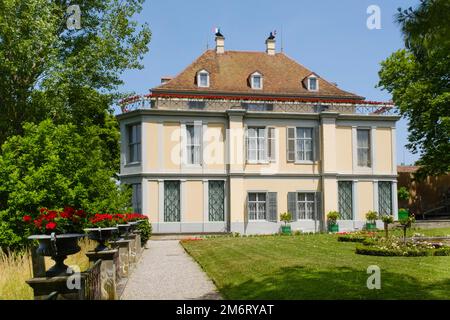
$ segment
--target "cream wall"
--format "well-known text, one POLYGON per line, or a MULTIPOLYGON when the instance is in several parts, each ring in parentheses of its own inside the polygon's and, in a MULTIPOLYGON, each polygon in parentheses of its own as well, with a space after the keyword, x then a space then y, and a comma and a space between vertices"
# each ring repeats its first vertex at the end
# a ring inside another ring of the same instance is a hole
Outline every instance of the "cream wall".
POLYGON ((142 122, 142 126, 146 128, 141 132, 145 132, 145 136, 143 138, 143 142, 146 146, 142 152, 146 152, 146 157, 147 161, 146 166, 149 170, 156 170, 158 167, 158 123, 152 122, 142 122))
POLYGON ((375 140, 376 146, 375 150, 376 150, 375 160, 376 166, 376 173, 392 173, 392 132, 391 128, 377 128, 375 132, 376 132, 376 136, 375 140))
POLYGON ((181 133, 180 124, 176 122, 165 122, 163 125, 163 133, 164 147, 163 151, 164 155, 164 169, 175 170, 180 169, 181 159, 181 133))
POLYGON ((148 184, 148 189, 147 194, 142 195, 147 198, 147 202, 148 210, 143 209, 144 213, 148 215, 149 217, 150 222, 153 223, 158 222, 159 212, 159 185, 158 181, 149 181, 148 184))
POLYGON ((357 212, 355 220, 366 220, 365 215, 368 211, 374 210, 373 205, 373 181, 359 181, 357 184, 357 189, 356 193, 357 201, 357 212))
POLYGON ((213 170, 225 170, 226 159, 225 158, 225 143, 226 131, 225 124, 221 123, 207 123, 207 129, 205 133, 204 141, 205 142, 203 152, 204 160, 208 169, 213 170))
POLYGON ((203 205, 204 205, 203 188, 203 180, 189 180, 185 182, 185 188, 186 208, 184 213, 184 217, 183 222, 201 222, 204 220, 203 215, 204 210, 203 205))
POLYGON ((338 146, 336 149, 336 160, 337 172, 342 173, 348 173, 352 172, 353 165, 352 164, 352 127, 336 127, 336 145, 338 146))

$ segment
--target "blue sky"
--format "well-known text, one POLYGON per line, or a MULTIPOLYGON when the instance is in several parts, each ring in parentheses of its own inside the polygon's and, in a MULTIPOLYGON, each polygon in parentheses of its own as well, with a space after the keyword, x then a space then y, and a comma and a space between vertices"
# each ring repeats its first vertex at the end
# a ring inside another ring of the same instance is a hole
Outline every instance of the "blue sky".
MULTIPOLYGON (((264 42, 270 31, 277 30, 277 51, 281 48, 281 30, 283 30, 283 47, 286 54, 329 81, 337 83, 340 88, 364 96, 369 100, 387 101, 391 99, 389 94, 375 87, 378 81, 379 64, 394 51, 404 46, 398 25, 393 20, 398 7, 417 6, 418 0, 318 0, 314 1, 294 0, 240 0, 195 0, 187 1, 166 0, 152 1, 146 0, 143 11, 135 18, 140 22, 147 22, 152 30, 152 39, 148 52, 143 59, 144 69, 127 71, 123 75, 124 85, 120 90, 144 94, 151 88, 159 84, 161 76, 173 76, 180 72, 205 50, 208 42, 210 49, 214 47, 213 27, 220 27, 225 37, 225 49, 265 51, 264 42), (365 24, 369 15, 366 11, 370 5, 378 5, 381 10, 381 29, 369 30, 365 24)), ((409 153, 404 146, 407 142, 407 121, 403 119, 397 123, 397 161, 411 164, 419 157, 409 153)))

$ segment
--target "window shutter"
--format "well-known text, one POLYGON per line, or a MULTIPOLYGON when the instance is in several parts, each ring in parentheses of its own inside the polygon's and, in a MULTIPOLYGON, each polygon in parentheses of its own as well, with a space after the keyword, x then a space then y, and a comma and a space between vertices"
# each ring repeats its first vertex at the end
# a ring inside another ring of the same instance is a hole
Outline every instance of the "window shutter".
POLYGON ((277 193, 275 192, 268 192, 267 195, 268 211, 267 220, 273 222, 277 222, 277 193))
POLYGON ((268 128, 267 129, 268 133, 267 134, 267 147, 268 157, 268 161, 273 162, 275 162, 276 158, 276 145, 275 128, 271 127, 270 127, 268 128))
POLYGON ((287 204, 288 212, 290 212, 292 216, 292 221, 296 221, 298 220, 297 203, 297 193, 295 192, 288 192, 287 198, 288 203, 287 204))
POLYGON ((295 160, 295 128, 293 127, 288 127, 287 130, 287 139, 286 143, 287 157, 287 161, 290 162, 294 162, 295 160))
POLYGON ((244 162, 247 163, 249 162, 249 156, 248 139, 248 128, 246 125, 244 128, 244 151, 245 157, 244 162))
MULTIPOLYGON (((322 192, 315 192, 315 205, 316 203, 315 210, 315 220, 317 220, 321 223, 319 224, 322 225, 324 221, 322 211, 322 192)), ((322 229, 322 228, 323 227, 319 228, 322 229)))
POLYGON ((320 159, 320 127, 318 126, 317 125, 314 129, 313 139, 314 139, 313 147, 314 149, 314 161, 319 161, 320 159))
POLYGON ((194 142, 197 147, 198 144, 199 148, 196 147, 194 153, 195 151, 194 163, 197 164, 202 164, 202 139, 202 122, 198 122, 196 121, 194 125, 194 142))

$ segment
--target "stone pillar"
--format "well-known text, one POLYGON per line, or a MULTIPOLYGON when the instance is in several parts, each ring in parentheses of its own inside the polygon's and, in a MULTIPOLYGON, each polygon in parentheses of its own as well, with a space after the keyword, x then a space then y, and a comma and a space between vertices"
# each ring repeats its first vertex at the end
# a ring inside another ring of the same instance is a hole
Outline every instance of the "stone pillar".
POLYGON ((245 151, 245 133, 244 116, 246 112, 244 109, 231 109, 227 111, 229 118, 229 129, 227 133, 226 141, 227 143, 226 150, 228 169, 230 175, 229 186, 228 206, 229 210, 229 231, 234 232, 245 233, 245 228, 246 214, 245 210, 246 192, 244 185, 244 180, 243 175, 245 167, 246 158, 245 151))
POLYGON ((94 251, 87 252, 86 255, 89 258, 90 266, 93 266, 96 261, 100 259, 101 261, 101 266, 100 270, 101 276, 101 296, 102 300, 117 300, 117 284, 116 263, 118 260, 119 251, 116 249, 108 250, 96 252, 94 251))
POLYGON ((130 257, 130 246, 131 240, 130 240, 120 239, 122 240, 113 241, 109 242, 114 249, 118 249, 119 255, 118 273, 117 274, 119 279, 122 279, 128 277, 129 273, 130 257))
POLYGON ((323 205, 324 219, 323 223, 326 227, 326 216, 328 212, 338 210, 337 189, 337 181, 336 152, 336 119, 339 113, 331 112, 323 112, 320 114, 321 126, 321 159, 322 185, 323 205))

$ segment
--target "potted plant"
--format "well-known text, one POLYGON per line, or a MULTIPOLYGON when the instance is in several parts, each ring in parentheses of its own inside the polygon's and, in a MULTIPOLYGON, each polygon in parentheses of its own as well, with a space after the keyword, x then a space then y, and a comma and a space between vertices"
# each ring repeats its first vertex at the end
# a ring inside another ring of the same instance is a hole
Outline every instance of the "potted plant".
POLYGON ((86 217, 86 213, 81 210, 76 210, 70 207, 66 207, 63 211, 55 210, 49 210, 45 208, 40 209, 38 213, 24 214, 23 220, 28 230, 32 235, 27 238, 31 240, 37 240, 39 243, 37 250, 38 255, 49 256, 55 261, 55 265, 46 271, 46 275, 50 277, 60 275, 66 275, 68 266, 64 265, 64 260, 70 255, 77 253, 81 250, 78 244, 78 239, 84 236, 82 227, 86 217))
POLYGON ((116 222, 116 226, 118 229, 120 237, 126 237, 129 233, 132 226, 130 223, 129 224, 127 218, 126 214, 120 213, 118 213, 113 216, 114 221, 116 222))
POLYGON ((292 214, 289 212, 285 212, 280 215, 280 220, 285 223, 285 224, 281 226, 281 230, 282 234, 291 234, 291 226, 287 223, 291 222, 292 218, 292 214))
POLYGON ((109 213, 104 214, 96 213, 89 218, 84 230, 88 235, 89 239, 96 241, 98 244, 94 250, 97 251, 109 250, 109 247, 105 244, 118 232, 118 228, 116 226, 117 222, 113 219, 114 215, 109 213))
POLYGON ((366 225, 366 229, 369 231, 376 230, 376 221, 378 218, 378 213, 375 211, 368 211, 366 214, 366 221, 367 219, 366 225))
POLYGON ((338 232, 339 230, 339 226, 337 222, 340 216, 339 212, 335 211, 330 211, 329 213, 328 211, 327 217, 328 231, 331 232, 338 232))
POLYGON ((405 245, 406 243, 406 239, 407 229, 411 227, 412 223, 416 222, 415 221, 415 217, 414 215, 410 215, 406 218, 400 219, 399 222, 403 230, 403 241, 405 245))
POLYGON ((136 231, 138 228, 138 224, 139 224, 145 221, 148 217, 142 214, 136 213, 126 213, 125 215, 125 219, 127 223, 131 225, 130 230, 132 232, 136 231))
POLYGON ((399 220, 406 219, 409 217, 409 210, 404 208, 400 208, 398 211, 398 218, 399 220))
POLYGON ((381 219, 384 224, 385 234, 386 240, 388 237, 388 225, 394 222, 394 217, 391 215, 383 215, 381 218, 381 219))

